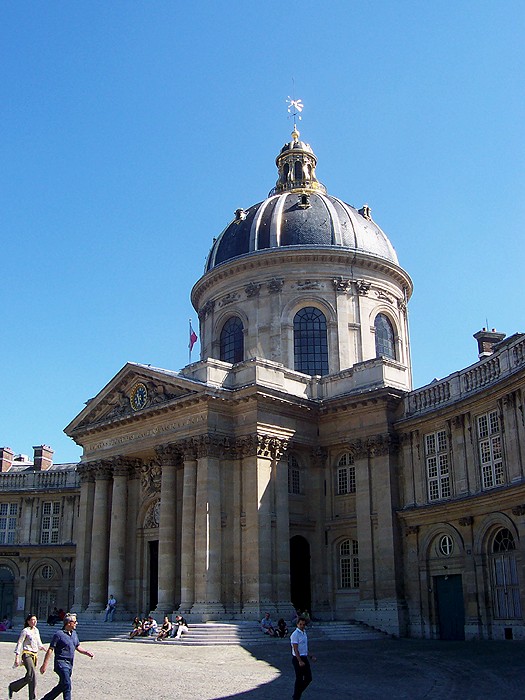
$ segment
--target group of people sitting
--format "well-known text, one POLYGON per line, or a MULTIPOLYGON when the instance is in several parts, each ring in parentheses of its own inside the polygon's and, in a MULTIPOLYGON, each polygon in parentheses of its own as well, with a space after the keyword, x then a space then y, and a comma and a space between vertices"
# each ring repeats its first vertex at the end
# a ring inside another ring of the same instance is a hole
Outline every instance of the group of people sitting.
POLYGON ((156 620, 151 615, 144 618, 135 617, 132 622, 133 628, 130 633, 130 639, 138 637, 154 637, 156 641, 160 641, 173 636, 176 640, 180 640, 183 633, 189 633, 187 621, 180 615, 176 615, 174 622, 170 621, 169 616, 164 616, 163 624, 159 626, 156 620))
POLYGON ((288 634, 288 628, 284 619, 280 618, 276 625, 272 620, 269 612, 267 612, 261 621, 260 626, 262 631, 272 637, 281 638, 285 638, 288 634))
MULTIPOLYGON (((283 638, 288 635, 288 628, 284 619, 280 618, 276 625, 273 621, 269 612, 267 612, 261 621, 260 626, 262 632, 272 637, 283 638)), ((291 625, 295 630, 298 618, 305 618, 307 626, 310 623, 311 619, 307 610, 302 611, 298 609, 294 611, 294 615, 291 621, 291 625)))
POLYGON ((58 623, 62 622, 66 614, 66 612, 62 608, 58 609, 55 605, 52 612, 49 615, 47 619, 47 624, 53 626, 58 623))

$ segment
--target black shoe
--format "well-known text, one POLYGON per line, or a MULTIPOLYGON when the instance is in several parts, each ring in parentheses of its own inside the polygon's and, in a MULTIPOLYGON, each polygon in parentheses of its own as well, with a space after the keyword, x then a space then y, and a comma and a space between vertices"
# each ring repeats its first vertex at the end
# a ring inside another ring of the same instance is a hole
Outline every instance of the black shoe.
POLYGON ((13 692, 9 684, 8 689, 8 696, 10 700, 13 696, 13 692))

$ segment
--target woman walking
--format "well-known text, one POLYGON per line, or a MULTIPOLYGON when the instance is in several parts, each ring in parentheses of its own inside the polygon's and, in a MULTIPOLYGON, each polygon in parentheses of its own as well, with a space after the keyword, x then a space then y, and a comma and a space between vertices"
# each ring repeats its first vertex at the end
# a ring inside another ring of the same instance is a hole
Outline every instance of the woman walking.
POLYGON ((29 614, 26 618, 23 629, 18 640, 15 650, 15 660, 14 665, 17 667, 23 664, 26 670, 25 676, 9 684, 8 691, 9 698, 12 698, 13 694, 28 684, 29 700, 35 700, 36 676, 35 671, 37 663, 38 650, 46 650, 42 644, 37 624, 37 619, 35 615, 29 614))

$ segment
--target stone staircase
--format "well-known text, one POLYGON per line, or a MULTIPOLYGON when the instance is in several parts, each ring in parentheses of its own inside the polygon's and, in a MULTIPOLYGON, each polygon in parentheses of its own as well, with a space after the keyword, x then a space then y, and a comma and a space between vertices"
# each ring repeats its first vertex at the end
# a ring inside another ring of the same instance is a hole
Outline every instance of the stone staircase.
MULTIPOLYGON (((166 644, 190 646, 233 645, 250 646, 260 644, 282 644, 289 640, 275 639, 263 634, 257 622, 232 621, 234 622, 217 622, 195 623, 189 625, 190 633, 182 635, 181 642, 171 638, 160 643, 166 644)), ((363 641, 385 639, 388 635, 362 624, 354 622, 319 622, 308 625, 308 638, 313 641, 363 641)), ((119 621, 111 623, 89 620, 84 620, 79 615, 78 633, 82 643, 93 641, 128 641, 131 623, 119 621)), ((44 644, 48 643, 56 630, 60 629, 60 625, 51 626, 39 621, 38 627, 44 644)), ((0 633, 0 641, 17 640, 20 628, 0 633)), ((156 644, 154 637, 134 638, 133 643, 156 644)))

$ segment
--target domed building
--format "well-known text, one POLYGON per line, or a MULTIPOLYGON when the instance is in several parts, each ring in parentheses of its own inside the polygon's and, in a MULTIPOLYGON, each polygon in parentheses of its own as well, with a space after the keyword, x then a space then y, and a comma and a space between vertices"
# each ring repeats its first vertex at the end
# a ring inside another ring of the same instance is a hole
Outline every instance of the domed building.
POLYGON ((480 355, 473 365, 416 390, 412 388, 407 309, 413 286, 392 245, 365 205, 357 209, 327 192, 316 176, 317 157, 295 129, 277 156, 278 181, 265 200, 236 212, 233 219, 213 242, 203 274, 190 294, 200 322, 201 358, 179 372, 128 362, 65 429, 83 449, 82 462, 46 473, 52 459, 41 460, 42 446, 35 451, 35 474, 23 474, 12 464, 13 451, 2 450, 0 511, 8 515, 0 564, 0 577, 13 600, 29 600, 42 618, 47 604, 71 590, 66 606, 88 619, 101 617, 110 592, 118 600, 117 617, 128 619, 137 613, 182 614, 190 620, 260 620, 265 612, 290 619, 292 607, 310 610, 319 621, 357 620, 392 634, 449 639, 480 638, 524 638, 525 570, 525 334, 506 335, 485 329, 475 334, 480 355))

